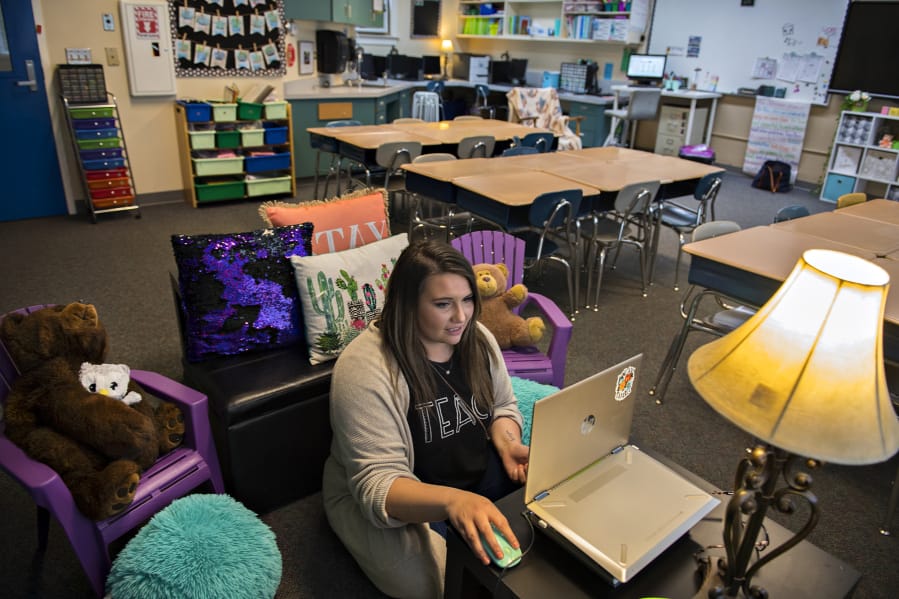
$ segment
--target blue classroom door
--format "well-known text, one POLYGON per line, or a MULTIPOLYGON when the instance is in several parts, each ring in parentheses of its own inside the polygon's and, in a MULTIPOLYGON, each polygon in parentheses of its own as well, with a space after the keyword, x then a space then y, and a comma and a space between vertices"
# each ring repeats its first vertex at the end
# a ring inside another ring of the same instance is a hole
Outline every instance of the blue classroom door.
POLYGON ((20 0, 0 0, 0 141, 3 147, 0 163, 0 221, 6 221, 65 214, 67 210, 57 153, 40 59, 31 2, 20 0))

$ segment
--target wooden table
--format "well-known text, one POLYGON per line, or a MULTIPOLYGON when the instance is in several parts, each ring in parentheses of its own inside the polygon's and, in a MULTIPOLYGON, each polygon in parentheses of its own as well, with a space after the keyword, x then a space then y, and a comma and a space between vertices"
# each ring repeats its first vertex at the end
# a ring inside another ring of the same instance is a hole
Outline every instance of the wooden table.
POLYGON ((839 214, 856 216, 899 225, 899 203, 893 200, 881 199, 874 199, 862 203, 853 205, 839 210, 839 214))
POLYGON ((412 132, 431 137, 449 145, 457 145, 463 138, 482 135, 492 136, 498 142, 511 140, 515 137, 523 137, 528 134, 537 132, 552 133, 547 129, 543 129, 492 119, 448 121, 421 123, 393 123, 385 126, 395 129, 412 132))
MULTIPOLYGON (((720 292, 752 305, 761 306, 773 295, 787 277, 804 251, 811 249, 828 249, 844 252, 872 261, 886 269, 894 282, 899 275, 899 261, 884 257, 879 258, 874 251, 858 247, 855 233, 847 234, 848 243, 843 241, 839 229, 830 231, 835 238, 830 239, 774 225, 749 228, 731 234, 686 244, 683 251, 691 255, 689 282, 720 292)), ((890 360, 899 360, 899 292, 893 284, 886 300, 884 322, 884 353, 890 360)))
POLYGON ((525 175, 532 170, 522 165, 512 165, 511 158, 475 158, 463 160, 450 160, 437 162, 410 164, 402 166, 406 172, 406 189, 411 192, 420 194, 450 204, 456 203, 456 187, 453 182, 456 178, 478 175, 489 175, 505 173, 517 173, 521 175, 525 175))
POLYGON ((892 252, 899 251, 899 222, 893 223, 848 213, 843 209, 821 213, 770 225, 774 228, 797 232, 824 239, 838 240, 842 243, 871 252, 878 256, 884 256, 892 252))

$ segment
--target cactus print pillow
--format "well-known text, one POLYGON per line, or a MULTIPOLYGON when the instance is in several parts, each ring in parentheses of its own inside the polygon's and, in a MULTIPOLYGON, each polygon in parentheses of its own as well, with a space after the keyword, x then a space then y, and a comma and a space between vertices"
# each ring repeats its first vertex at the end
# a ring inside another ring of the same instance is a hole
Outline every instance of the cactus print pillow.
POLYGON ((171 240, 178 272, 178 279, 185 333, 185 350, 188 361, 195 362, 217 355, 232 355, 248 351, 278 347, 299 342, 302 338, 299 300, 289 257, 310 255, 313 226, 306 224, 237 233, 196 235, 172 235, 171 240))
POLYGON ((384 302, 386 283, 400 254, 408 244, 407 234, 402 233, 383 240, 370 243, 360 247, 327 254, 311 256, 291 256, 290 261, 293 266, 302 306, 303 318, 311 365, 318 364, 336 358, 346 345, 354 338, 379 314, 384 302))

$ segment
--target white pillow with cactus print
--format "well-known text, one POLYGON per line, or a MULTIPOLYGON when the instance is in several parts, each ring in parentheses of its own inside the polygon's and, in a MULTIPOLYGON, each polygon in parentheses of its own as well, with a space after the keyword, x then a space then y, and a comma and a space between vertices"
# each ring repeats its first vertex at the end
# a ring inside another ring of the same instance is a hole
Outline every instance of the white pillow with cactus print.
POLYGON ((380 312, 383 306, 387 280, 400 254, 408 244, 407 234, 403 233, 356 248, 320 255, 291 257, 302 305, 303 319, 311 364, 318 364, 335 358, 380 312))

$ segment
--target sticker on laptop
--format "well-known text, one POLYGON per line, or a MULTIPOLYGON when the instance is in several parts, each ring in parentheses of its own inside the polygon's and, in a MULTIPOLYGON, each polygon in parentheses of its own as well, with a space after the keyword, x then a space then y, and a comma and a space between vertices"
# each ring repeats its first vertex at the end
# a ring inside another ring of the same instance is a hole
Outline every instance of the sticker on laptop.
POLYGON ((633 389, 635 378, 635 366, 629 366, 620 373, 617 378, 615 393, 615 399, 620 402, 626 399, 631 393, 633 389))

